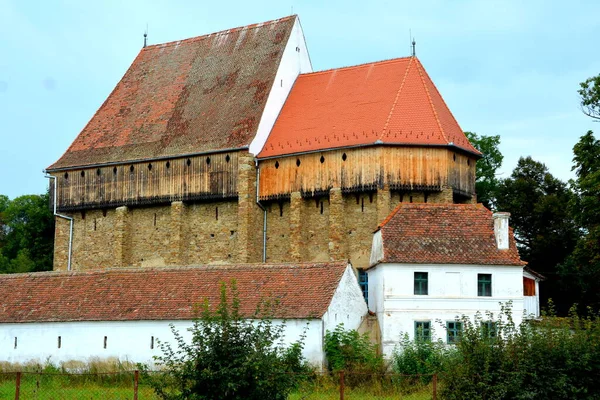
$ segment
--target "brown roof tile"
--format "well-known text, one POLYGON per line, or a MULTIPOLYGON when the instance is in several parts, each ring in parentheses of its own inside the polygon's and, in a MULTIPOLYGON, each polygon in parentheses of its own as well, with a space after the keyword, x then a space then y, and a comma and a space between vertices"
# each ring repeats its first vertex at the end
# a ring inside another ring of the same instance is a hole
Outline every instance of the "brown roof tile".
POLYGON ((181 320, 194 318, 194 306, 207 299, 212 307, 218 304, 220 293, 220 283, 236 279, 242 314, 252 316, 260 300, 269 298, 278 300, 279 304, 274 316, 278 318, 321 318, 326 311, 343 274, 348 262, 306 263, 282 265, 266 264, 252 264, 229 266, 170 267, 150 269, 114 269, 83 272, 58 272, 0 275, 0 296, 3 300, 0 312, 0 323, 67 321, 181 320))
POLYGON ((475 154, 481 154, 469 142, 417 57, 407 57, 300 75, 291 91, 268 139, 258 157, 265 158, 300 152, 305 152, 378 143, 397 145, 419 145, 454 146, 475 154))
POLYGON ((53 169, 182 155, 248 146, 254 137, 286 44, 296 18, 291 16, 281 19, 228 30, 185 40, 150 46, 142 49, 124 76, 107 99, 61 158, 47 169, 53 169))
POLYGON ((395 263, 469 264, 492 265, 525 265, 519 256, 512 229, 510 231, 509 249, 503 250, 498 249, 495 238, 492 213, 481 204, 422 204, 401 203, 380 226, 384 250, 384 262, 395 263))

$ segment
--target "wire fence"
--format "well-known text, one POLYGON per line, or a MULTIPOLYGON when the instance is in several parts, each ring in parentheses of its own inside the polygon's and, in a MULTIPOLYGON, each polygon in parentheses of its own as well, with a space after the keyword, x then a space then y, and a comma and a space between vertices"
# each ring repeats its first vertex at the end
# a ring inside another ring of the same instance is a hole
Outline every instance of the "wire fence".
MULTIPOLYGON (((0 372, 0 399, 26 399, 61 400, 125 399, 142 400, 159 399, 149 382, 159 376, 162 372, 149 372, 142 374, 138 370, 122 372, 96 373, 0 372)), ((314 399, 319 400, 377 399, 382 400, 392 399, 421 400, 438 398, 438 375, 407 375, 386 373, 378 374, 370 374, 341 371, 336 373, 318 372, 295 375, 297 385, 288 398, 292 400, 314 399)))

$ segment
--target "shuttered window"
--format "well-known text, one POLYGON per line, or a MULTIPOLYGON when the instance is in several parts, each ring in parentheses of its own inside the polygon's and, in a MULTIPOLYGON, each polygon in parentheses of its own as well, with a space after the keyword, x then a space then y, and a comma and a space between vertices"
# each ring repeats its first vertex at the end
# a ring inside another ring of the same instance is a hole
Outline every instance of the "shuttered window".
POLYGON ((525 277, 523 277, 523 292, 524 296, 534 296, 536 295, 535 288, 535 280, 525 277))

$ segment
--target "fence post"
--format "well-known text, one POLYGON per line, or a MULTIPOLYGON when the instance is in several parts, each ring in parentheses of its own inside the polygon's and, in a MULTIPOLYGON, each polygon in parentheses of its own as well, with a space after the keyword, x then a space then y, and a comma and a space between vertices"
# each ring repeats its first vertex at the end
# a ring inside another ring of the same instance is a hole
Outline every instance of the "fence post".
POLYGON ((344 400, 345 385, 345 381, 344 370, 341 370, 339 374, 339 379, 340 379, 339 383, 340 387, 340 400, 344 400))
POLYGON ((20 396, 21 375, 21 372, 17 372, 16 375, 16 379, 15 396, 15 400, 19 400, 20 396))
POLYGON ((140 371, 136 370, 134 372, 134 395, 133 399, 136 400, 138 400, 138 388, 139 376, 139 372, 140 371))
POLYGON ((433 381, 433 387, 432 400, 437 400, 437 374, 435 374, 434 373, 432 383, 433 381))

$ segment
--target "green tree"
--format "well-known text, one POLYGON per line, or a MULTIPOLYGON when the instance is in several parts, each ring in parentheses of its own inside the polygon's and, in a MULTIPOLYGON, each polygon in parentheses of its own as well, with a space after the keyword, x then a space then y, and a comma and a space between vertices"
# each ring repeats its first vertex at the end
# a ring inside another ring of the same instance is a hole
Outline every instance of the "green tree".
POLYGON ((5 213, 6 209, 10 203, 10 201, 8 197, 4 195, 0 195, 0 251, 3 247, 4 243, 6 234, 8 229, 5 222, 5 213))
POLYGON ((489 209, 493 208, 495 199, 495 195, 499 182, 497 175, 497 170, 502 166, 503 156, 499 149, 500 139, 499 135, 492 136, 478 135, 472 132, 465 132, 465 134, 474 147, 483 154, 482 158, 476 162, 476 186, 477 200, 482 203, 489 209))
POLYGON ((600 120, 600 75, 589 78, 585 81, 580 84, 580 88, 578 92, 581 97, 581 106, 584 113, 592 118, 600 120))
POLYGON ((52 270, 54 228, 54 218, 48 206, 49 202, 48 193, 41 195, 26 195, 18 197, 11 201, 4 196, 0 196, 0 256, 0 272, 22 272, 52 270))
POLYGON ((271 317, 275 306, 266 302, 257 311, 252 320, 241 315, 239 298, 235 282, 230 283, 231 302, 227 292, 227 286, 223 283, 221 287, 221 297, 216 311, 212 312, 207 301, 202 304, 201 314, 190 329, 191 335, 191 343, 187 343, 179 332, 172 326, 171 327, 178 349, 165 342, 160 342, 159 346, 163 354, 155 358, 165 370, 164 374, 148 376, 155 391, 162 399, 285 399, 299 380, 309 372, 302 357, 303 339, 286 348, 282 342, 285 325, 274 324, 271 317))
POLYGON ((570 212, 569 205, 573 198, 573 193, 566 184, 553 176, 545 165, 528 157, 521 157, 510 177, 500 181, 497 191, 497 209, 511 213, 511 225, 514 229, 515 237, 522 259, 528 262, 531 268, 547 277, 540 294, 544 303, 549 298, 555 298, 560 313, 566 313, 574 300, 573 295, 564 290, 564 286, 558 275, 558 265, 564 261, 573 250, 580 234, 576 224, 570 212))
POLYGON ((576 174, 576 179, 571 182, 575 195, 571 203, 571 210, 582 231, 582 235, 573 252, 561 268, 561 273, 567 289, 576 296, 575 300, 580 304, 600 309, 600 141, 595 138, 592 131, 588 131, 574 147, 573 169, 576 174))

